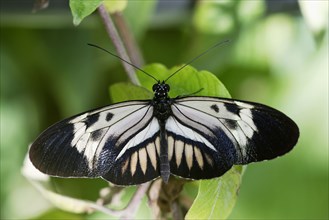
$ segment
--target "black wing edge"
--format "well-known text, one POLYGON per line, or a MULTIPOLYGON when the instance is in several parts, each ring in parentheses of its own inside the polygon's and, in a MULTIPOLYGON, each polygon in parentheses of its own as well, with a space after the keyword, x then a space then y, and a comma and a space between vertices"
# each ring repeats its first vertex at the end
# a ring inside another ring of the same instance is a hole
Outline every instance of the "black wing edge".
MULTIPOLYGON (((252 114, 252 119, 258 130, 248 142, 247 146, 239 146, 245 148, 248 155, 242 158, 240 156, 234 164, 246 164, 254 162, 273 159, 277 157, 285 154, 292 150, 297 143, 300 134, 297 124, 289 117, 280 111, 269 106, 254 102, 235 99, 204 96, 194 96, 190 97, 176 98, 174 102, 194 101, 216 101, 224 103, 228 111, 230 111, 235 114, 239 114, 239 111, 245 107, 236 103, 246 104, 252 106, 251 110, 252 114)), ((232 126, 238 126, 233 123, 232 126)))
POLYGON ((252 118, 256 127, 257 127, 258 132, 255 133, 251 140, 250 146, 246 146, 249 153, 249 158, 243 158, 246 159, 237 164, 247 164, 247 163, 273 159, 277 157, 285 154, 292 150, 297 143, 299 136, 299 129, 297 125, 293 120, 283 113, 271 107, 261 104, 249 102, 244 102, 255 106, 252 110, 252 118))
POLYGON ((74 128, 73 124, 67 123, 73 118, 69 118, 59 122, 51 126, 39 135, 32 145, 29 151, 29 156, 32 163, 37 169, 44 173, 52 176, 65 177, 97 177, 97 173, 89 169, 87 159, 84 157, 83 152, 81 153, 74 147, 70 144, 74 137, 74 128))

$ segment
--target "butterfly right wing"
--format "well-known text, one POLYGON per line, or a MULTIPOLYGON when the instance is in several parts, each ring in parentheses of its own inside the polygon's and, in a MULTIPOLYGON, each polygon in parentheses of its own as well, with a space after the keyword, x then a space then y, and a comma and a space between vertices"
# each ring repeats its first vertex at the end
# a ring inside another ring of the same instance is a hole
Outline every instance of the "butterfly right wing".
POLYGON ((44 173, 55 176, 66 177, 97 177, 101 176, 105 179, 117 185, 127 185, 143 183, 153 179, 159 176, 158 151, 157 151, 159 139, 159 125, 157 120, 153 116, 153 108, 148 101, 130 101, 120 103, 97 109, 74 116, 57 123, 50 127, 39 136, 32 145, 29 152, 30 158, 35 167, 44 173))
POLYGON ((166 128, 168 136, 168 148, 170 164, 172 174, 191 179, 206 179, 221 176, 234 164, 244 164, 271 159, 282 155, 290 151, 296 145, 299 135, 299 131, 297 125, 290 118, 279 111, 268 106, 256 103, 237 100, 211 97, 187 97, 175 99, 172 108, 173 115, 169 117, 166 124, 166 128))

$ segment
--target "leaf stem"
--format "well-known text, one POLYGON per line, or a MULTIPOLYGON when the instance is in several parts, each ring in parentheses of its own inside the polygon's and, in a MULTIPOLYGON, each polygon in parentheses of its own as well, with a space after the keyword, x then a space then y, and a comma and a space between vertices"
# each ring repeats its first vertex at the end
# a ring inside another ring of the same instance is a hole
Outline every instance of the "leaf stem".
MULTIPOLYGON (((105 28, 117 51, 119 56, 123 59, 131 63, 132 63, 129 57, 122 41, 121 40, 116 28, 113 22, 104 5, 102 3, 98 8, 98 10, 99 14, 103 21, 105 26, 105 28)), ((124 62, 122 62, 122 64, 131 82, 136 85, 140 85, 139 81, 135 73, 135 71, 133 67, 124 62)))

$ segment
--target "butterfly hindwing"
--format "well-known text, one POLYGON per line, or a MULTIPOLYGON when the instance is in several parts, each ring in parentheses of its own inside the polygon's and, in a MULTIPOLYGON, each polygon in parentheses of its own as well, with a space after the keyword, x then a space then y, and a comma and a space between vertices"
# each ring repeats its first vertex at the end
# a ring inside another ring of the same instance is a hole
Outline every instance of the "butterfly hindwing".
MULTIPOLYGON (((260 104, 229 99, 206 97, 187 97, 175 99, 172 106, 173 118, 174 123, 170 122, 170 117, 168 120, 172 125, 168 125, 169 130, 176 128, 173 135, 182 140, 186 146, 192 145, 193 153, 189 153, 189 158, 185 153, 186 160, 193 161, 192 169, 183 172, 182 168, 178 169, 175 168, 175 157, 171 163, 174 166, 173 173, 180 176, 195 179, 199 179, 198 173, 192 170, 200 167, 200 163, 198 163, 195 149, 199 149, 202 155, 203 161, 207 154, 211 159, 216 169, 209 171, 214 176, 219 176, 226 172, 233 164, 246 164, 252 162, 275 158, 291 150, 296 143, 299 135, 297 125, 289 118, 279 111, 264 105, 260 104), (194 135, 183 135, 183 132, 189 130, 193 131, 194 135)), ((183 146, 183 144, 174 144, 174 148, 178 146, 183 146)), ((202 171, 206 175, 209 170, 202 171)), ((205 179, 206 176, 200 176, 205 179)))
MULTIPOLYGON (((108 179, 108 173, 115 173, 117 177, 111 177, 117 185, 125 185, 126 183, 135 184, 138 179, 137 172, 132 181, 125 173, 118 172, 123 170, 123 158, 131 158, 130 163, 132 167, 136 156, 135 152, 138 152, 138 158, 146 153, 146 149, 151 147, 149 143, 155 140, 159 132, 157 122, 153 117, 153 108, 148 101, 131 101, 117 104, 94 110, 74 116, 57 123, 49 128, 40 135, 32 145, 30 151, 30 158, 34 165, 41 171, 50 175, 66 177, 94 177, 103 176, 108 179), (124 178, 119 176, 127 176, 124 178)), ((143 175, 144 182, 150 180, 156 177, 158 172, 157 165, 153 165, 157 168, 151 169, 143 175)), ((152 157, 152 164, 157 158, 152 157)), ((138 164, 146 164, 140 160, 138 164)), ((142 165, 143 171, 146 166, 142 165)), ((153 156, 152 151, 149 155, 153 156)))
MULTIPOLYGON (((173 127, 167 125, 168 145, 168 156, 170 163, 170 170, 172 174, 185 178, 192 179, 207 179, 217 177, 223 174, 232 167, 233 163, 232 156, 229 152, 224 152, 224 148, 222 149, 219 148, 220 152, 215 148, 208 146, 213 145, 203 137, 204 134, 199 134, 196 132, 189 136, 183 135, 183 132, 192 132, 186 127, 182 124, 174 119, 172 119, 179 128, 177 129, 184 129, 180 131, 172 129, 173 127)), ((235 152, 231 150, 231 154, 235 152)))
POLYGON ((173 117, 169 117, 167 121, 166 128, 169 140, 172 138, 174 141, 168 141, 173 146, 174 152, 172 157, 168 156, 171 160, 171 172, 176 175, 186 178, 195 179, 207 179, 220 176, 232 167, 235 161, 236 153, 235 144, 230 135, 218 125, 212 116, 203 112, 201 108, 194 109, 193 107, 185 106, 182 104, 174 103, 172 106, 173 117), (181 157, 178 152, 182 152, 181 157))
MULTIPOLYGON (((142 141, 142 142, 126 150, 125 154, 121 155, 117 155, 113 160, 116 164, 105 174, 101 177, 113 183, 119 185, 134 185, 143 183, 159 177, 160 173, 159 157, 160 149, 159 130, 154 134, 149 129, 148 134, 149 132, 150 136, 142 141)), ((100 155, 106 159, 109 158, 105 150, 102 155, 100 155)), ((158 123, 155 118, 152 123, 158 123)), ((148 128, 145 129, 148 130, 148 128)))

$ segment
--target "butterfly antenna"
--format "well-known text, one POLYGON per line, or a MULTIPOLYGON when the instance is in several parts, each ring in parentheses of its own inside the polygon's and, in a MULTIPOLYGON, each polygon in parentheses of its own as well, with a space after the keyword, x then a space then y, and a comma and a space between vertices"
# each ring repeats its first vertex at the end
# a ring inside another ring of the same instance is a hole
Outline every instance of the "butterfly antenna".
POLYGON ((102 50, 117 58, 126 63, 130 65, 136 69, 144 73, 155 80, 156 81, 158 82, 159 80, 139 67, 126 60, 115 54, 99 46, 89 43, 88 44, 88 45, 102 50))
POLYGON ((220 42, 207 49, 207 50, 203 52, 182 66, 168 77, 164 82, 166 82, 168 80, 177 73, 190 64, 199 58, 207 53, 211 50, 217 47, 227 43, 231 41, 230 40, 226 40, 221 42, 220 42))

